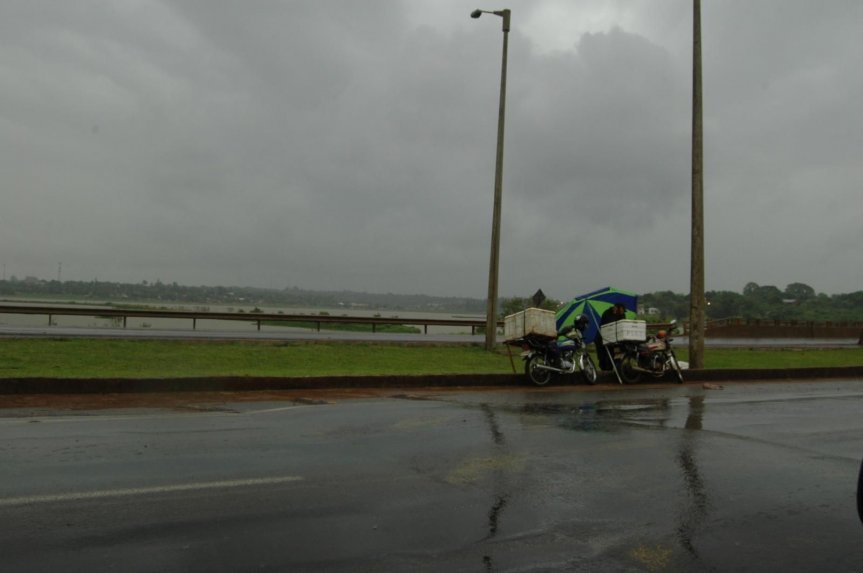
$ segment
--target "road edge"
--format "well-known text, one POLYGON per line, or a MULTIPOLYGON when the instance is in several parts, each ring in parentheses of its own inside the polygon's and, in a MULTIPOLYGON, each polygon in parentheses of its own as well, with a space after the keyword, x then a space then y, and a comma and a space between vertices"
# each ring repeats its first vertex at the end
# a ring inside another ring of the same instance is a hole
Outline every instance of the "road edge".
MULTIPOLYGON (((285 377, 252 377, 240 376, 143 379, 121 378, 14 378, 0 379, 0 395, 43 394, 86 394, 225 391, 229 392, 320 389, 489 387, 494 386, 531 386, 522 374, 458 374, 458 375, 285 377)), ((863 366, 780 369, 709 369, 684 371, 684 380, 689 383, 773 380, 807 380, 863 377, 863 366)), ((580 377, 559 377, 555 382, 559 385, 585 384, 580 377)), ((602 372, 597 382, 601 384, 617 383, 612 373, 602 372)), ((670 380, 647 378, 643 382, 661 382, 670 380)))

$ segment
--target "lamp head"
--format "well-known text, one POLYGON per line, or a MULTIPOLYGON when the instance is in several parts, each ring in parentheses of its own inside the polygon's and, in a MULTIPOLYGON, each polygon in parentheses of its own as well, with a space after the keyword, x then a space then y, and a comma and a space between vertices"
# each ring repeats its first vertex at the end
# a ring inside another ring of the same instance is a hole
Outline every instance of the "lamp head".
POLYGON ((480 17, 482 13, 482 10, 478 9, 476 9, 470 14, 471 18, 472 18, 476 19, 480 17))

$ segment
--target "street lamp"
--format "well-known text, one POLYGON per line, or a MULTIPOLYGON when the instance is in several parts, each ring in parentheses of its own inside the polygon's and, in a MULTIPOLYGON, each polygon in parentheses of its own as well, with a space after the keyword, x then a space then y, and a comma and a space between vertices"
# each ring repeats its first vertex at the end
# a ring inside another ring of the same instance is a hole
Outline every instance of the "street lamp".
POLYGON ((702 77, 701 38, 701 0, 693 0, 693 94, 692 117, 692 199, 691 244, 689 364, 692 369, 704 368, 704 335, 706 324, 704 274, 704 209, 703 194, 704 190, 703 173, 702 77))
POLYGON ((507 9, 496 11, 491 11, 476 9, 471 14, 472 18, 477 19, 484 13, 493 14, 502 18, 503 43, 501 77, 495 176, 492 234, 489 272, 485 345, 486 350, 494 350, 497 324, 496 319, 496 312, 498 293, 501 205, 502 191, 502 180, 506 82, 508 41, 511 11, 507 9))

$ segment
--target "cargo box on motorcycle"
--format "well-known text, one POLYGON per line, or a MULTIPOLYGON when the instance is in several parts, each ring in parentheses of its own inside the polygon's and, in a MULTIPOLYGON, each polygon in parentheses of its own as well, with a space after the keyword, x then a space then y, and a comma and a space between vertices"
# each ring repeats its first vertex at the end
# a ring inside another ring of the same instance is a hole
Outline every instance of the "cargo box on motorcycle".
POLYGON ((605 344, 626 341, 646 341, 646 321, 623 319, 600 326, 600 333, 605 344))
POLYGON ((556 338, 557 334, 555 312, 536 308, 530 308, 525 310, 505 317, 504 322, 504 335, 505 341, 511 341, 520 339, 529 336, 538 336, 556 338))

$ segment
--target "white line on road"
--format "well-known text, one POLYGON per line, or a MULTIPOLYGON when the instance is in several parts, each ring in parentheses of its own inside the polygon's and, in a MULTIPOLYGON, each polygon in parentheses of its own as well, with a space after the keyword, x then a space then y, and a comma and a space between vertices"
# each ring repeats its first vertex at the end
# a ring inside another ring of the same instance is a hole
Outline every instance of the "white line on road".
POLYGON ((103 416, 90 413, 76 416, 41 416, 6 418, 0 419, 0 425, 16 425, 38 423, 50 424, 65 423, 83 423, 131 421, 166 419, 170 420, 181 418, 235 417, 248 415, 265 414, 300 409, 312 408, 316 405, 299 404, 288 406, 256 410, 222 411, 188 411, 152 414, 108 415, 103 416))
POLYGON ((316 407, 313 405, 290 405, 292 406, 277 407, 265 409, 257 410, 251 410, 245 411, 242 413, 248 415, 259 414, 264 414, 280 412, 285 411, 306 408, 311 408, 316 407))
POLYGON ((117 415, 107 415, 103 416, 90 413, 74 416, 43 416, 8 418, 0 419, 0 425, 31 424, 84 423, 128 421, 152 420, 167 419, 216 417, 237 416, 239 412, 174 412, 167 414, 143 414, 117 415))
POLYGON ((124 497, 181 492, 269 485, 301 481, 304 479, 298 476, 279 476, 281 477, 260 478, 205 482, 160 486, 79 492, 73 492, 58 494, 25 496, 0 498, 0 507, 37 504, 100 499, 114 497, 124 497))

